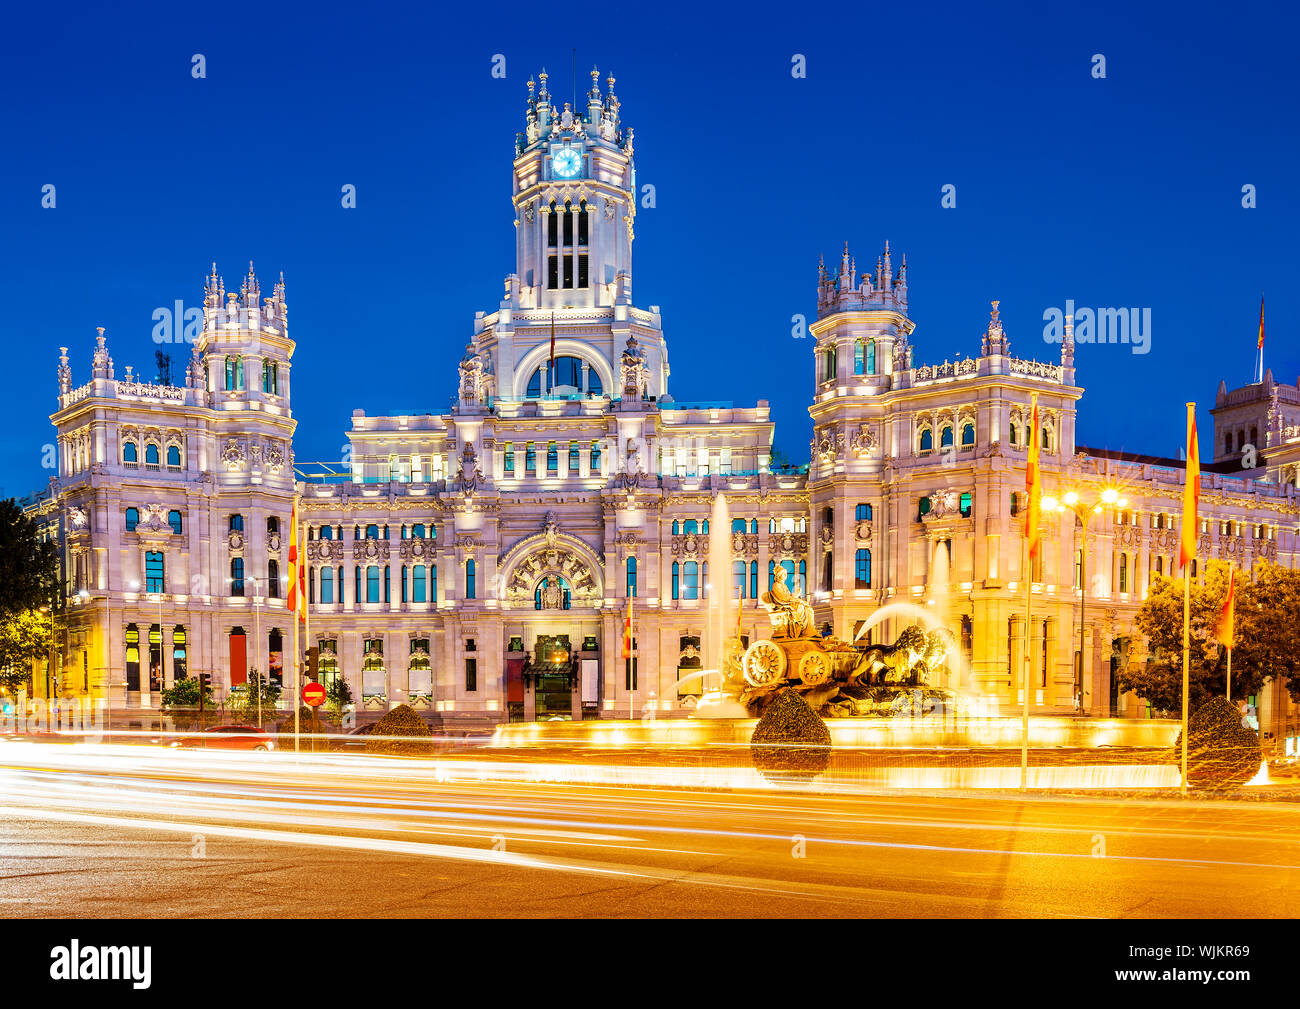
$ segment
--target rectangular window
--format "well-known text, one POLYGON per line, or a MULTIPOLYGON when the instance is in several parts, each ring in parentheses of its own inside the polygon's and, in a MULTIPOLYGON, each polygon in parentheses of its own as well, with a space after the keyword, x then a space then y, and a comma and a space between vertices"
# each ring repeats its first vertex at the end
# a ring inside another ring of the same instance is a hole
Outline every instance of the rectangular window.
POLYGON ((578 245, 587 245, 589 241, 588 235, 589 233, 588 213, 585 211, 580 211, 578 215, 578 245))
POLYGON ((187 678, 187 637, 186 628, 182 625, 175 625, 173 632, 173 681, 187 678))
POLYGON ((535 444, 531 441, 526 443, 525 456, 525 469, 527 474, 536 474, 536 451, 535 444))
POLYGON ((559 289, 558 258, 556 255, 549 255, 547 261, 547 288, 551 290, 559 289))
POLYGON ((577 288, 584 289, 588 287, 589 274, 588 273, 588 255, 584 253, 578 254, 578 265, 577 288))
POLYGON ((563 270, 562 287, 565 289, 571 289, 574 285, 574 266, 572 253, 562 256, 562 266, 563 270))
POLYGON ((379 602, 380 582, 379 569, 377 565, 371 565, 367 567, 366 576, 366 603, 375 603, 379 602))
POLYGON ((571 441, 569 446, 568 461, 568 469, 570 474, 577 474, 580 469, 580 453, 579 446, 577 441, 571 441))
POLYGON ((129 624, 125 633, 126 654, 125 658, 126 666, 126 683, 128 691, 140 691, 140 665, 139 632, 137 624, 129 624))
POLYGON ((547 226, 548 246, 555 247, 558 242, 558 216, 554 210, 547 214, 547 226))
POLYGON ((574 216, 572 212, 566 209, 563 216, 563 244, 570 247, 573 243, 574 230, 573 226, 574 216))
POLYGON ((593 442, 591 446, 590 455, 590 472, 593 474, 599 474, 601 470, 601 449, 598 442, 593 442))
POLYGON ((546 462, 546 469, 549 474, 553 474, 558 473, 558 450, 556 442, 549 442, 547 447, 546 462))
POLYGON ((752 561, 750 567, 750 590, 749 597, 752 599, 758 599, 758 561, 752 561))
POLYGON ((322 604, 332 604, 334 601, 334 593, 333 588, 334 584, 333 571, 332 567, 323 567, 320 572, 320 600, 322 604))
POLYGON ((426 576, 426 569, 424 565, 415 565, 412 570, 412 602, 423 603, 427 601, 426 576))
POLYGON ((683 564, 683 598, 689 600, 697 599, 699 591, 698 564, 694 561, 683 564))
POLYGON ((160 551, 150 551, 145 553, 146 584, 145 591, 153 593, 164 593, 164 554, 160 551))
POLYGON ((468 656, 465 660, 465 688, 467 692, 473 692, 477 691, 477 658, 468 656))
POLYGON ((504 472, 508 475, 513 475, 515 470, 514 448, 513 443, 507 443, 504 456, 504 472))

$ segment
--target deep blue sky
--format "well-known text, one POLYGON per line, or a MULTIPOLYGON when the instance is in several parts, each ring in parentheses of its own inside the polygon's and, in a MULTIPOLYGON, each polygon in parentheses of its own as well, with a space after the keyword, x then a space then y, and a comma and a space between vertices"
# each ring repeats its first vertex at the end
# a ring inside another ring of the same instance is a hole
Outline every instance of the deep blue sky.
POLYGON ((210 260, 234 289, 252 258, 268 292, 278 270, 288 277, 298 461, 339 458, 351 411, 445 410, 475 310, 493 310, 514 260, 509 166, 530 76, 546 63, 555 93, 565 93, 571 45, 578 45, 579 92, 592 63, 617 76, 625 123, 636 130, 638 180, 657 186, 658 208, 639 213, 634 292, 638 303, 662 305, 677 399, 772 400, 778 443, 794 460, 807 460, 810 342, 790 339, 790 315, 814 312, 817 256, 833 263, 846 238, 868 271, 886 238, 909 259, 917 363, 977 353, 990 299, 998 297, 1015 354, 1054 361, 1059 348, 1042 343, 1043 310, 1065 304, 1152 308, 1153 351, 1140 357, 1121 347, 1080 347, 1081 443, 1176 456, 1186 399, 1200 402, 1202 431, 1221 376, 1232 386, 1250 381, 1260 290, 1268 295, 1267 361, 1279 379, 1294 381, 1297 250, 1297 15, 1262 5, 1009 5, 980 12, 931 4, 828 4, 708 11, 704 5, 483 5, 479 8, 201 4, 81 9, 25 6, 0 37, 0 295, 11 414, 0 453, 0 488, 21 495, 45 484, 40 448, 51 440, 58 346, 69 345, 76 385, 87 380, 95 325, 106 325, 119 377, 128 363, 153 375, 152 311, 180 299, 197 306, 210 260), (342 184, 358 186, 358 209, 339 208, 342 184), (807 55, 808 79, 791 79, 791 54, 807 55), (957 186, 957 209, 940 209, 940 186, 957 186), (207 79, 190 77, 192 53, 207 55, 207 79), (43 184, 57 185, 57 209, 40 209, 43 184), (1241 186, 1257 186, 1258 209, 1241 209, 1241 186), (493 53, 507 56, 507 79, 489 76, 493 53), (1094 52, 1107 57, 1106 80, 1089 75, 1094 52))

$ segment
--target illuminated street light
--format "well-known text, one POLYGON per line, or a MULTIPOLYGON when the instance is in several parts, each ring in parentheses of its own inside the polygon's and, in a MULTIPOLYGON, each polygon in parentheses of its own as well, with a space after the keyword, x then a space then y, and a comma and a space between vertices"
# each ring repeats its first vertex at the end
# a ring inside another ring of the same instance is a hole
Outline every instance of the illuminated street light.
POLYGON ((1046 495, 1042 501, 1043 511, 1058 512, 1073 511, 1083 532, 1079 549, 1079 585, 1080 601, 1079 634, 1080 645, 1078 661, 1076 667, 1076 709, 1079 714, 1083 714, 1083 670, 1084 666, 1086 625, 1086 570, 1087 538, 1092 517, 1107 508, 1124 509, 1128 502, 1115 487, 1105 487, 1095 501, 1090 503, 1074 490, 1067 491, 1060 500, 1046 495))

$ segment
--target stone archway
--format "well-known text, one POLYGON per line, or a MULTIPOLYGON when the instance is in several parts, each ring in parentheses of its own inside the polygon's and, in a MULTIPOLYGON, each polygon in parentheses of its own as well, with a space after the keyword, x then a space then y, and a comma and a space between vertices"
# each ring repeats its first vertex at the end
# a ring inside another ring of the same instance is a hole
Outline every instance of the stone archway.
POLYGON ((502 594, 507 606, 518 608, 534 608, 537 587, 551 577, 563 580, 570 592, 571 607, 599 607, 603 599, 603 561, 591 547, 576 537, 560 533, 555 518, 551 512, 542 533, 529 537, 514 544, 499 562, 503 588, 502 594))

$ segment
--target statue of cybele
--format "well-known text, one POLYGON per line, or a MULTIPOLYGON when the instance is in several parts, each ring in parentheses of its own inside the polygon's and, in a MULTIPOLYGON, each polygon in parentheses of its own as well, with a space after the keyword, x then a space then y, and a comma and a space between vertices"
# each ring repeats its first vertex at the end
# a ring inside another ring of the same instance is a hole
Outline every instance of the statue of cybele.
POLYGON ((791 638, 802 637, 811 633, 814 618, 812 606, 796 592, 792 591, 786 584, 788 572, 784 565, 777 564, 774 574, 774 581, 770 591, 762 594, 760 599, 769 612, 775 635, 791 638))

